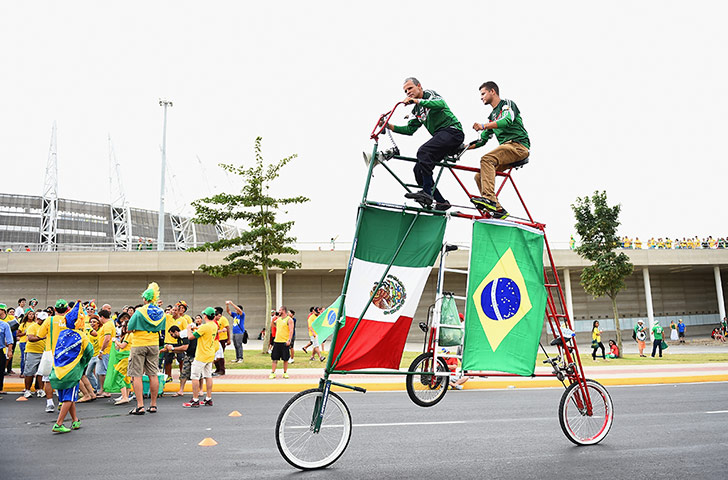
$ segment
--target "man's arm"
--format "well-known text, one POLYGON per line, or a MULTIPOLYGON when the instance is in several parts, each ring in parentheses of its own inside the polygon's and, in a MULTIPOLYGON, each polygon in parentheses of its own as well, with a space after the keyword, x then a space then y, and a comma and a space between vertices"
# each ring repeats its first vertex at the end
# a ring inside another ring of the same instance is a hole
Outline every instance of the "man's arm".
POLYGON ((226 327, 227 332, 227 336, 226 345, 228 345, 228 347, 231 343, 232 334, 232 330, 230 326, 229 321, 228 324, 226 327))
POLYGON ((414 118, 409 121, 406 126, 398 126, 387 123, 385 127, 396 133, 406 135, 412 135, 419 129, 422 124, 418 119, 414 118))
POLYGON ((287 341, 286 340, 286 345, 290 345, 291 339, 292 339, 294 334, 295 334, 295 327, 292 318, 289 317, 288 321, 289 337, 287 341))
POLYGON ((485 145, 492 136, 494 131, 490 130, 485 130, 481 128, 482 124, 475 123, 473 127, 475 131, 480 131, 480 139, 474 142, 469 143, 467 150, 479 148, 485 145))

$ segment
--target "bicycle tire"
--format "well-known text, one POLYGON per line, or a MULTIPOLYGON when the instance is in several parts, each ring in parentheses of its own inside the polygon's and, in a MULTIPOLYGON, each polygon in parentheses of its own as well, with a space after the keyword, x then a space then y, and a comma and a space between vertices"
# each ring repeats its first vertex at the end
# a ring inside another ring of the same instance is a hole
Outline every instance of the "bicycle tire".
MULTIPOLYGON (((426 352, 416 357, 409 367, 409 372, 429 372, 429 373, 413 375, 408 374, 406 380, 406 387, 409 398, 417 405, 424 407, 430 407, 435 405, 442 400, 447 391, 449 384, 449 376, 436 376, 432 374, 433 371, 432 366, 433 354, 430 352, 426 352)), ((438 358, 437 372, 450 372, 447 364, 442 358, 438 358)))
POLYGON ((569 440, 578 445, 594 445, 603 440, 609 432, 613 423, 614 413, 612 400, 606 388, 594 380, 586 379, 585 380, 592 406, 592 415, 587 415, 585 409, 581 406, 583 394, 579 388, 579 382, 572 383, 564 392, 561 399, 558 412, 560 424, 563 432, 569 440))
POLYGON ((294 467, 303 470, 312 470, 325 468, 337 461, 347 448, 351 437, 352 425, 351 415, 347 405, 340 396, 330 391, 323 420, 319 432, 314 434, 311 427, 316 400, 322 396, 323 392, 318 388, 302 391, 295 395, 284 405, 277 419, 275 435, 278 449, 285 460, 294 467))

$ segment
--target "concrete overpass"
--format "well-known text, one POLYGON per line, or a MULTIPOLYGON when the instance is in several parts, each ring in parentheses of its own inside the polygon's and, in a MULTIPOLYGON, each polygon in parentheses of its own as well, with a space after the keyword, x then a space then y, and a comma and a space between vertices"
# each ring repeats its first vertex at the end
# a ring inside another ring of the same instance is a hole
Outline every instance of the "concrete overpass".
MULTIPOLYGON (((243 305, 247 314, 247 329, 251 334, 262 328, 265 315, 265 294, 261 277, 238 276, 221 279, 208 276, 198 269, 201 264, 223 263, 224 252, 135 251, 130 252, 94 251, 90 252, 6 252, 0 253, 0 301, 13 306, 20 297, 37 297, 42 305, 52 304, 57 298, 76 299, 96 299, 118 310, 124 305, 140 303, 140 294, 151 280, 160 283, 163 301, 168 304, 184 298, 195 313, 210 305, 221 305, 228 299, 243 305)), ((631 328, 638 318, 659 317, 665 326, 672 319, 683 318, 687 326, 716 324, 725 315, 725 293, 728 289, 728 250, 625 250, 635 267, 635 273, 626 280, 627 287, 617 297, 623 329, 631 328)), ((299 319, 306 318, 310 305, 329 305, 340 293, 349 252, 343 251, 302 251, 291 258, 301 262, 302 269, 285 272, 273 272, 271 279, 275 304, 284 304, 295 310, 299 319)), ((599 319, 604 330, 613 330, 611 302, 606 298, 594 300, 584 292, 579 283, 579 275, 587 263, 570 250, 554 250, 553 254, 577 328, 581 331, 589 330, 593 320, 599 319)), ((434 301, 436 278, 434 271, 425 290, 414 324, 425 319, 428 306, 434 301)), ((462 274, 445 277, 445 290, 465 293, 465 279, 462 274)), ((450 253, 448 267, 467 268, 468 254, 464 250, 450 253)), ((420 333, 415 327, 410 338, 416 341, 420 333)))

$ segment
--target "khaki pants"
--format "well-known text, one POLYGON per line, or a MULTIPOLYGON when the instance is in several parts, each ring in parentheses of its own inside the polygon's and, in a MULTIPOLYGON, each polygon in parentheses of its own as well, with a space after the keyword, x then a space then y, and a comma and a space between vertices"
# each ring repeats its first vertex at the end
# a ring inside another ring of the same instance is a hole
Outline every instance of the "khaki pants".
POLYGON ((503 171, 507 169, 509 165, 529 157, 529 150, 524 146, 518 143, 512 142, 508 142, 499 146, 481 158, 480 167, 480 173, 475 175, 475 181, 482 196, 496 203, 499 210, 501 206, 494 192, 496 171, 503 171))

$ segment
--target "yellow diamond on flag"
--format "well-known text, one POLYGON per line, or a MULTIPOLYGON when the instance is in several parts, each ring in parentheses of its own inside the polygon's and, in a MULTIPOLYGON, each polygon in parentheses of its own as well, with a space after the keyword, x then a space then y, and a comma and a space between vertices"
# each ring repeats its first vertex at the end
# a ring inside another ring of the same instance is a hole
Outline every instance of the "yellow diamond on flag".
POLYGON ((508 248, 477 288, 472 297, 478 317, 493 351, 495 351, 503 340, 521 319, 530 311, 532 307, 523 276, 519 268, 512 250, 508 248))

